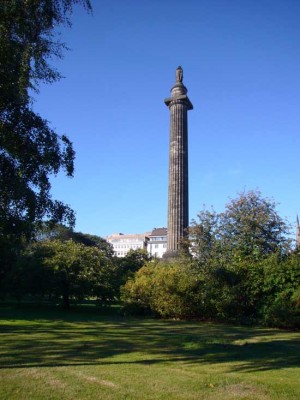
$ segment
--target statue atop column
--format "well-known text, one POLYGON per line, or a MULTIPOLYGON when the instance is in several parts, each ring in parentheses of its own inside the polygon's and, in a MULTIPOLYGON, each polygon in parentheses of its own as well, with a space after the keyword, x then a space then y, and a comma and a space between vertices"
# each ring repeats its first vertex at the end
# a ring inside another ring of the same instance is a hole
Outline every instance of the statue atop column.
POLYGON ((178 66, 176 70, 176 82, 178 82, 182 83, 183 77, 183 71, 181 66, 178 66))

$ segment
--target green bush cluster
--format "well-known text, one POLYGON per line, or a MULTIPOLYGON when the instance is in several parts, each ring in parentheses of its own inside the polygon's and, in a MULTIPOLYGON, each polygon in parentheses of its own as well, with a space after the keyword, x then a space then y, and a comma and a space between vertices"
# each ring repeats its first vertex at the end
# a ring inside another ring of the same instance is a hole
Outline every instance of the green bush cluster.
POLYGON ((236 321, 244 323, 262 323, 269 326, 292 327, 299 326, 300 283, 300 252, 292 248, 292 241, 288 238, 289 228, 286 222, 277 214, 274 202, 262 197, 260 191, 251 191, 246 193, 241 193, 238 198, 230 201, 225 207, 225 211, 219 214, 214 211, 202 210, 198 216, 199 220, 192 223, 189 232, 189 239, 182 244, 191 254, 190 258, 175 259, 167 263, 150 263, 137 272, 133 279, 129 280, 123 288, 122 295, 125 312, 134 312, 151 313, 162 317, 211 319, 226 321, 236 321))
POLYGON ((124 304, 123 308, 125 313, 152 314, 167 318, 184 318, 196 316, 196 309, 194 306, 194 299, 195 289, 198 284, 196 277, 189 273, 183 264, 179 263, 161 263, 156 260, 148 263, 139 270, 135 275, 133 279, 129 279, 122 289, 121 294, 121 298, 124 304))
POLYGON ((193 318, 200 319, 238 322, 246 324, 259 323, 269 326, 290 328, 300 327, 300 255, 295 253, 283 258, 273 255, 260 262, 242 262, 238 265, 231 265, 226 267, 200 268, 195 261, 150 262, 140 269, 122 288, 123 309, 125 313, 151 315, 167 318, 189 319, 193 318))

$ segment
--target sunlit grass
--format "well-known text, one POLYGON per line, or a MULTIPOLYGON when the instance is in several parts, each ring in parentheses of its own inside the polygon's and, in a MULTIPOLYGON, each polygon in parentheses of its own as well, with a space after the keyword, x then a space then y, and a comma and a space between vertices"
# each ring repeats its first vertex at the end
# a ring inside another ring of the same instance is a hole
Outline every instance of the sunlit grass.
POLYGON ((300 333, 270 329, 242 327, 209 323, 170 321, 147 319, 124 318, 116 314, 102 314, 88 308, 67 313, 54 309, 18 309, 1 306, 1 373, 0 399, 118 399, 286 399, 300 399, 300 333))

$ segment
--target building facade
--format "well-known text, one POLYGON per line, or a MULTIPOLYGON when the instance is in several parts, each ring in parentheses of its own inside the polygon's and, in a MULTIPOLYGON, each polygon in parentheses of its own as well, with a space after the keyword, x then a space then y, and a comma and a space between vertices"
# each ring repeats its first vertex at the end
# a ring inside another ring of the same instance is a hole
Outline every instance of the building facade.
POLYGON ((114 255, 118 257, 125 257, 130 250, 135 250, 142 249, 148 252, 149 255, 156 258, 161 258, 166 251, 167 247, 167 228, 154 228, 152 232, 148 232, 141 234, 130 234, 116 233, 111 235, 106 238, 107 242, 113 245, 114 255))
POLYGON ((115 256, 120 257, 124 257, 131 250, 135 250, 142 249, 147 250, 147 245, 148 239, 150 232, 140 234, 128 234, 118 233, 110 235, 106 239, 113 247, 114 252, 115 256))
POLYGON ((149 239, 147 243, 147 251, 150 256, 157 258, 162 258, 167 249, 167 228, 154 228, 150 235, 149 234, 149 239))

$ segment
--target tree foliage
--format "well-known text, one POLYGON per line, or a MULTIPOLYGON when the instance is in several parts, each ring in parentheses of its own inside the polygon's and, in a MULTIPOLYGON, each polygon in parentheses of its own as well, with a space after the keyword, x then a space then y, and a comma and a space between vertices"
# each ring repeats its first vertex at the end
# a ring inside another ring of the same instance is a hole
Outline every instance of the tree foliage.
POLYGON ((10 293, 20 299, 25 295, 35 295, 62 298, 64 307, 69 309, 70 303, 70 299, 74 298, 82 300, 87 297, 96 297, 101 304, 113 301, 116 295, 116 288, 115 284, 117 273, 116 266, 112 263, 112 258, 108 257, 105 253, 94 246, 87 246, 83 244, 69 240, 63 241, 55 239, 51 240, 45 240, 29 245, 17 262, 15 268, 11 271, 10 288, 10 293))
POLYGON ((201 264, 219 263, 225 265, 231 261, 248 259, 253 260, 258 260, 276 252, 286 253, 290 250, 291 241, 286 237, 289 232, 289 227, 285 221, 281 218, 276 210, 276 204, 271 200, 263 197, 259 191, 251 191, 239 194, 238 198, 230 201, 225 207, 225 212, 217 214, 215 211, 202 210, 198 215, 198 222, 193 221, 190 231, 190 244, 192 252, 201 264))
POLYGON ((277 214, 274 202, 262 197, 260 192, 251 192, 240 194, 236 200, 231 200, 223 213, 218 214, 214 211, 203 210, 198 214, 199 222, 194 221, 190 229, 190 247, 193 257, 166 263, 150 263, 140 269, 124 286, 122 291, 125 312, 149 313, 163 317, 211 319, 247 323, 259 322, 267 325, 285 327, 300 326, 300 261, 299 252, 291 250, 289 239, 285 236, 288 231, 288 226, 277 214))
POLYGON ((49 60, 53 57, 62 57, 62 52, 66 47, 64 43, 60 41, 57 29, 60 25, 70 25, 70 17, 74 4, 83 4, 87 10, 91 10, 90 0, 5 0, 0 3, 1 16, 0 23, 0 51, 1 67, 0 71, 1 93, 0 109, 8 111, 29 103, 29 89, 37 90, 39 82, 53 83, 61 77, 58 71, 50 65, 49 60))
POLYGON ((76 231, 72 228, 65 226, 61 224, 51 225, 43 224, 37 232, 36 239, 39 240, 43 240, 47 239, 52 240, 58 240, 63 241, 72 240, 77 243, 80 243, 86 246, 92 247, 96 247, 104 253, 108 257, 113 257, 113 246, 100 236, 88 234, 76 231))
MULTIPOLYGON (((7 0, 0 2, 0 174, 0 250, 12 243, 12 248, 16 246, 21 237, 31 238, 37 221, 46 220, 74 225, 74 213, 70 207, 51 197, 49 176, 63 170, 68 177, 73 175, 75 154, 70 140, 64 135, 58 135, 41 116, 33 111, 30 94, 38 90, 39 82, 52 83, 60 78, 59 72, 52 67, 49 61, 53 57, 61 57, 65 45, 58 39, 57 30, 59 25, 71 23, 69 17, 75 3, 82 3, 89 11, 91 6, 89 0, 7 0)), ((13 251, 3 254, 0 275, 3 276, 14 253, 13 251)))
POLYGON ((120 267, 120 272, 124 279, 128 279, 130 277, 148 262, 151 260, 151 256, 148 254, 146 250, 142 249, 137 249, 135 250, 131 249, 125 256, 116 260, 119 263, 120 267))
POLYGON ((294 253, 284 257, 273 254, 257 262, 247 259, 234 265, 222 266, 213 266, 209 269, 197 269, 193 263, 185 264, 173 261, 166 264, 150 262, 144 266, 123 286, 122 291, 123 308, 125 313, 154 315, 165 318, 195 318, 199 319, 237 322, 246 324, 261 323, 269 326, 286 327, 300 327, 300 260, 299 255, 294 253))
POLYGON ((287 224, 279 215, 277 211, 275 202, 267 198, 264 198, 259 191, 250 191, 245 193, 241 193, 237 199, 233 199, 226 205, 225 212, 220 215, 220 225, 219 234, 225 245, 231 250, 243 257, 258 258, 270 255, 275 252, 286 252, 289 248, 290 243, 286 236, 289 231, 287 224))
POLYGON ((155 260, 146 264, 140 269, 136 273, 134 277, 128 280, 122 289, 122 298, 124 306, 124 313, 150 314, 167 318, 187 318, 197 315, 195 304, 195 296, 190 295, 197 284, 197 279, 189 273, 189 268, 178 261, 177 263, 165 263, 155 260))

